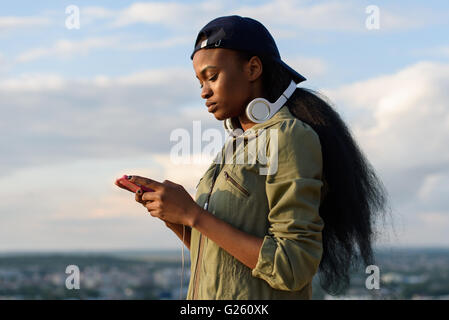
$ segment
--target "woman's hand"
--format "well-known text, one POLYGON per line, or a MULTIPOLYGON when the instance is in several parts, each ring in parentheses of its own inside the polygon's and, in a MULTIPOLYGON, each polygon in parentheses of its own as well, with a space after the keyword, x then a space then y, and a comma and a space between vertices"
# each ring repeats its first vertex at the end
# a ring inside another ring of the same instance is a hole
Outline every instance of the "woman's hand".
POLYGON ((138 176, 131 176, 130 181, 139 185, 147 187, 156 191, 152 192, 145 192, 143 193, 139 190, 136 194, 136 200, 144 205, 153 217, 159 218, 165 222, 168 227, 172 227, 176 224, 182 224, 191 227, 201 210, 201 208, 192 198, 184 188, 183 186, 172 182, 168 180, 165 180, 161 183, 154 180, 138 176))
MULTIPOLYGON (((146 192, 142 195, 136 194, 136 200, 145 206, 152 216, 162 219, 170 229, 172 229, 182 240, 182 224, 196 229, 251 269, 255 268, 258 260, 259 253, 263 243, 263 239, 242 231, 228 223, 218 218, 211 213, 201 208, 191 197, 181 185, 166 180, 162 183, 146 178, 136 176, 132 176, 130 181, 142 186, 146 186, 156 191, 152 192, 146 192)), ((186 228, 184 243, 190 249, 191 228, 186 228)))

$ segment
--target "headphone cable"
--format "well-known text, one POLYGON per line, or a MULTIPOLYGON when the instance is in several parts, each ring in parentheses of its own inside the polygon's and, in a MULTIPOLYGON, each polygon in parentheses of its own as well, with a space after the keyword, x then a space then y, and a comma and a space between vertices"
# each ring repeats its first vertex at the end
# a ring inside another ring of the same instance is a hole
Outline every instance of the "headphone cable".
POLYGON ((184 249, 185 231, 185 225, 183 225, 182 242, 181 246, 183 247, 181 249, 182 253, 182 263, 181 278, 180 295, 180 300, 182 300, 183 292, 184 273, 184 249))

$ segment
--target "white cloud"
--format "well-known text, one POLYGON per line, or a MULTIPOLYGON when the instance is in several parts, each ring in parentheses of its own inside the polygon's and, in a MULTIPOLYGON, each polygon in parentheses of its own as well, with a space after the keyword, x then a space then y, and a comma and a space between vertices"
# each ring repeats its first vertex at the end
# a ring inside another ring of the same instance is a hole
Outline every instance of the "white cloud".
POLYGON ((81 7, 80 10, 80 17, 82 14, 83 20, 83 24, 92 20, 99 19, 104 19, 111 18, 115 17, 117 13, 116 10, 113 10, 106 8, 98 6, 89 6, 87 7, 81 7))
POLYGON ((385 184, 390 194, 394 217, 403 219, 404 229, 395 241, 405 244, 448 244, 443 231, 435 233, 434 228, 438 225, 446 225, 449 218, 447 195, 449 191, 449 150, 446 145, 449 140, 449 110, 447 102, 449 98, 449 65, 435 62, 420 62, 405 68, 395 73, 378 77, 332 89, 322 90, 330 99, 347 122, 357 141, 385 184))
POLYGON ((134 200, 134 195, 113 185, 115 179, 125 174, 134 174, 151 178, 161 182, 166 179, 182 185, 194 198, 196 183, 211 163, 179 165, 172 164, 168 154, 152 154, 148 149, 145 154, 137 157, 122 154, 106 159, 88 159, 57 164, 36 166, 18 171, 9 176, 0 177, 0 214, 1 218, 0 229, 0 250, 29 249, 61 249, 70 250, 82 248, 99 249, 111 249, 124 247, 175 248, 179 245, 179 240, 165 227, 164 223, 150 216, 145 208, 134 200))
POLYGON ((148 50, 155 49, 168 48, 180 45, 186 44, 190 44, 192 41, 191 37, 187 37, 182 36, 178 37, 175 37, 169 38, 159 41, 144 41, 126 44, 124 47, 125 50, 134 50, 138 51, 143 50, 148 50))
MULTIPOLYGON (((234 12, 240 15, 252 17, 261 21, 266 25, 269 30, 274 30, 280 26, 288 27, 298 35, 307 30, 323 30, 347 32, 366 32, 365 21, 369 14, 364 12, 367 5, 356 1, 335 1, 315 2, 303 0, 279 0, 257 5, 244 5, 240 7, 236 7, 234 12)), ((424 8, 418 9, 401 6, 402 7, 395 7, 391 5, 384 5, 379 6, 380 14, 380 32, 386 31, 403 30, 420 27, 432 23, 436 23, 435 18, 435 12, 424 8), (417 15, 421 19, 416 19, 417 15)), ((443 21, 447 20, 448 14, 443 15, 439 15, 438 21, 443 21)), ((293 34, 287 34, 289 38, 293 34)))
POLYGON ((8 78, 0 80, 0 91, 19 92, 21 93, 25 91, 37 91, 58 90, 62 88, 66 83, 65 79, 61 76, 56 74, 23 74, 12 78, 8 78))
POLYGON ((0 79, 0 93, 6 93, 16 91, 26 92, 27 91, 43 91, 59 89, 65 89, 72 88, 73 91, 77 91, 82 88, 91 86, 98 87, 107 88, 127 86, 166 86, 166 84, 176 78, 178 84, 181 85, 183 81, 196 83, 194 76, 194 71, 190 69, 174 67, 169 67, 165 68, 144 70, 139 72, 114 77, 103 75, 98 75, 91 78, 85 78, 71 79, 65 78, 58 74, 38 73, 26 73, 18 75, 14 77, 0 79))
POLYGON ((447 230, 447 227, 449 227, 449 212, 427 212, 418 215, 419 219, 426 224, 431 228, 441 228, 447 230))
MULTIPOLYGON (((57 58, 66 59, 81 55, 85 56, 89 54, 94 50, 105 49, 105 48, 124 51, 139 51, 146 50, 163 49, 185 44, 192 42, 191 37, 177 36, 157 41, 150 41, 128 40, 121 36, 110 36, 108 37, 92 37, 77 41, 63 39, 56 42, 51 46, 47 47, 42 47, 32 48, 19 54, 15 60, 15 63, 22 63, 29 62, 44 58, 57 58)), ((0 68, 1 66, 1 58, 0 60, 0 68)))
POLYGON ((194 198, 196 190, 195 187, 198 181, 212 162, 212 157, 207 157, 203 155, 192 155, 190 163, 182 164, 176 164, 171 161, 170 155, 166 154, 157 154, 159 155, 154 155, 154 159, 163 170, 159 175, 162 181, 166 179, 182 185, 183 185, 189 194, 194 198), (201 163, 195 163, 194 158, 197 158, 201 163))
POLYGON ((333 89, 323 90, 338 106, 347 108, 346 112, 354 114, 351 122, 354 131, 371 156, 382 165, 387 165, 395 169, 408 169, 418 166, 436 166, 447 163, 449 159, 449 149, 443 147, 449 138, 449 110, 446 105, 449 98, 449 65, 430 62, 420 62, 391 75, 387 75, 333 89))
POLYGON ((264 25, 270 30, 272 25, 280 25, 294 27, 298 30, 312 29, 317 30, 347 30, 360 29, 362 24, 359 20, 364 17, 362 11, 359 18, 355 13, 354 6, 347 2, 338 2, 334 1, 322 3, 313 3, 309 1, 280 1, 280 0, 253 6, 242 6, 236 10, 239 15, 253 17, 258 20, 263 21, 264 25))
POLYGON ((216 17, 235 14, 260 19, 271 30, 276 30, 276 35, 290 37, 298 33, 291 27, 301 30, 306 29, 351 31, 364 29, 365 14, 363 7, 356 3, 345 3, 334 1, 316 4, 301 0, 297 1, 278 0, 254 5, 247 5, 237 1, 222 1, 207 1, 186 4, 178 2, 138 2, 116 12, 116 17, 113 25, 120 27, 137 23, 160 25, 170 28, 200 28, 206 23, 216 17), (194 22, 186 26, 186 21, 194 22))
MULTIPOLYGON (((183 30, 189 29, 196 31, 209 21, 219 16, 237 14, 258 19, 268 27, 276 37, 290 37, 300 36, 305 30, 355 32, 366 32, 365 23, 367 16, 365 12, 366 5, 356 1, 336 1, 314 2, 303 0, 277 0, 260 4, 244 4, 240 1, 225 1, 215 0, 190 3, 185 3, 173 1, 167 2, 135 2, 121 9, 111 9, 100 6, 80 6, 80 13, 82 20, 81 25, 88 25, 101 21, 108 21, 112 27, 122 27, 138 23, 163 26, 170 29, 183 30)), ((401 6, 390 4, 380 6, 380 32, 399 30, 405 30, 443 23, 448 19, 449 13, 423 7, 401 6)), ((40 17, 33 16, 29 17, 9 16, 0 17, 0 30, 12 30, 25 27, 32 27, 49 25, 61 14, 57 12, 43 12, 40 17)))
POLYGON ((87 55, 90 51, 94 49, 116 47, 119 42, 119 38, 115 37, 105 37, 101 38, 97 37, 98 38, 89 38, 79 41, 73 41, 64 39, 57 41, 52 47, 40 47, 31 49, 18 55, 16 62, 28 62, 47 57, 55 57, 66 58, 75 55, 87 55))
POLYGON ((195 27, 198 22, 208 17, 211 19, 215 16, 222 15, 224 8, 224 2, 220 1, 204 1, 206 2, 184 4, 179 2, 137 2, 132 4, 128 7, 120 11, 114 23, 115 26, 119 27, 137 23, 156 24, 171 28, 182 28, 182 29, 195 27))
POLYGON ((193 7, 189 4, 185 4, 174 2, 151 2, 145 3, 137 2, 139 3, 134 3, 121 11, 115 23, 118 26, 122 26, 134 23, 151 23, 168 24, 179 23, 179 17, 186 13, 186 16, 190 16, 193 12, 193 7))
POLYGON ((138 156, 150 149, 152 153, 165 153, 170 149, 170 132, 177 128, 184 128, 191 132, 193 120, 201 120, 204 128, 209 127, 222 128, 221 123, 208 113, 200 96, 193 69, 173 68, 145 70, 139 72, 113 77, 102 75, 86 79, 67 79, 55 74, 25 74, 0 80, 0 98, 3 102, 0 132, 0 149, 3 155, 0 160, 1 175, 7 175, 21 168, 41 165, 45 163, 57 163, 86 158, 107 158, 117 154, 117 150, 138 156))
POLYGON ((12 30, 20 28, 31 27, 45 26, 50 24, 50 20, 45 17, 29 17, 7 16, 0 16, 0 31, 8 30, 12 30))
MULTIPOLYGON (((291 1, 280 0, 248 6, 237 1, 228 1, 225 7, 224 1, 207 1, 186 4, 178 2, 140 2, 134 3, 118 12, 114 25, 118 27, 136 23, 157 24, 170 28, 186 28, 185 21, 193 21, 196 27, 206 23, 216 17, 226 15, 237 14, 263 20, 263 22, 273 27, 280 26, 286 26, 320 30, 359 30, 364 28, 365 12, 358 5, 333 1, 324 3, 312 4, 308 1, 291 1)), ((284 36, 287 29, 283 28, 284 36)))
MULTIPOLYGON (((55 75, 25 75, 3 80, 0 84, 0 98, 8 103, 4 106, 0 145, 3 156, 0 163, 3 175, 1 185, 9 187, 2 190, 2 225, 7 225, 11 220, 6 213, 28 212, 29 202, 39 202, 32 214, 43 219, 30 219, 25 216, 14 217, 15 232, 26 234, 31 232, 26 223, 45 235, 32 234, 25 243, 18 237, 5 233, 11 244, 26 247, 31 239, 44 247, 59 239, 68 246, 89 246, 92 241, 100 247, 138 244, 144 238, 150 241, 170 237, 162 225, 143 222, 140 211, 127 201, 125 191, 113 189, 112 179, 128 172, 161 180, 167 179, 181 184, 193 195, 196 183, 208 164, 174 165, 169 158, 169 130, 182 127, 189 130, 199 114, 211 121, 203 124, 223 127, 200 105, 194 107, 196 83, 192 69, 172 69, 149 70, 116 77, 100 76, 90 79, 65 79, 55 75), (122 242, 113 239, 115 233, 127 238, 122 242), (27 201, 20 201, 24 191, 27 195, 27 201), (80 167, 73 165, 79 161, 86 163, 80 167), (58 188, 58 179, 64 179, 64 183, 58 188), (23 189, 22 185, 29 185, 29 190, 23 189), (124 229, 119 231, 117 225, 122 225, 124 229), (16 183, 18 188, 9 188, 16 183), (97 235, 94 230, 102 230, 97 235)), ((449 65, 421 61, 395 73, 323 91, 349 116, 349 124, 362 148, 381 175, 394 202, 395 214, 402 217, 406 225, 396 242, 413 243, 445 243, 443 232, 434 233, 434 223, 447 224, 448 160, 449 123, 448 94, 449 65)), ((168 246, 174 246, 177 240, 171 237, 168 246)))
MULTIPOLYGON (((193 71, 188 70, 179 68, 172 67, 168 67, 163 69, 159 69, 147 70, 113 78, 108 78, 107 83, 110 85, 123 86, 144 85, 148 86, 157 85, 164 85, 168 83, 173 80, 175 74, 178 79, 178 83, 184 80, 193 80, 193 71)), ((105 77, 103 77, 101 83, 103 86, 105 83, 105 77)), ((100 78, 95 78, 94 82, 98 84, 98 79, 100 78)))
POLYGON ((419 199, 424 201, 432 198, 432 193, 437 192, 439 185, 445 184, 444 183, 444 176, 441 174, 430 174, 425 177, 425 178, 423 182, 418 191, 418 193, 419 199))

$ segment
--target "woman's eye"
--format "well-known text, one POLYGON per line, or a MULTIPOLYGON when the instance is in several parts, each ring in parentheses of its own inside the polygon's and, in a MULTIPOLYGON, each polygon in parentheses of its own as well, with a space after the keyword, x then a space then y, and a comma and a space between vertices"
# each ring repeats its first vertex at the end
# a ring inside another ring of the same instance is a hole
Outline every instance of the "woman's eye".
MULTIPOLYGON (((214 76, 209 79, 209 81, 215 81, 217 78, 218 74, 215 74, 214 76)), ((201 90, 203 87, 203 85, 200 85, 201 90)))

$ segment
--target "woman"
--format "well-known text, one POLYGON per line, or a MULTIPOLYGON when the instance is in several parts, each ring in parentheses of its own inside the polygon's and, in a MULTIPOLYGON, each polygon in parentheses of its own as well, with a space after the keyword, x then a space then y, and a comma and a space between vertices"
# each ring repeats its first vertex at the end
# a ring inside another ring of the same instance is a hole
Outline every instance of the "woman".
POLYGON ((231 134, 229 142, 218 155, 221 161, 214 162, 199 181, 194 201, 182 186, 167 180, 161 183, 147 178, 132 176, 131 181, 152 188, 155 192, 136 192, 136 201, 141 202, 153 216, 162 219, 184 242, 191 252, 191 275, 187 299, 310 299, 312 295, 312 278, 319 271, 322 288, 331 293, 341 292, 349 283, 349 269, 361 259, 366 264, 373 264, 372 242, 376 215, 383 212, 386 204, 386 192, 337 113, 322 98, 310 91, 295 85, 306 79, 282 61, 273 38, 262 24, 253 19, 234 15, 213 19, 199 32, 191 58, 196 75, 201 85, 201 97, 206 100, 207 109, 218 120, 224 120, 225 127, 231 134), (276 132, 265 136, 264 150, 272 161, 268 173, 260 174, 264 164, 259 162, 237 163, 223 160, 231 145, 231 160, 235 160, 238 152, 248 153, 251 139, 261 138, 261 132, 276 132), (249 111, 248 104, 261 96, 269 101, 265 116, 261 121, 249 111), (243 140, 243 147, 237 148, 237 139, 243 140))

